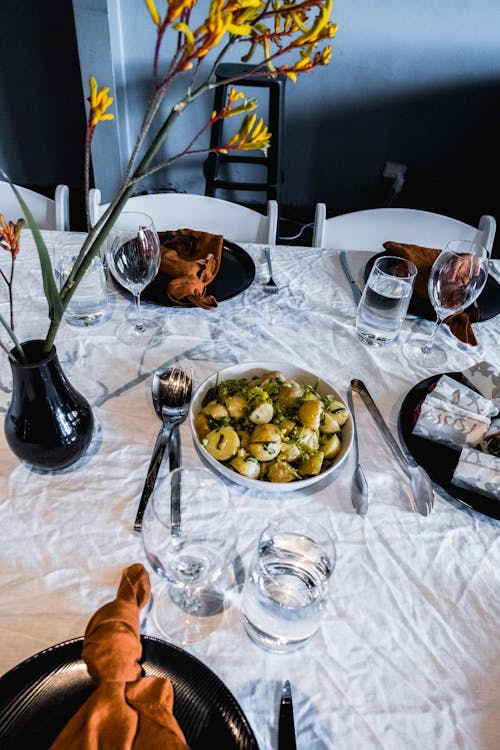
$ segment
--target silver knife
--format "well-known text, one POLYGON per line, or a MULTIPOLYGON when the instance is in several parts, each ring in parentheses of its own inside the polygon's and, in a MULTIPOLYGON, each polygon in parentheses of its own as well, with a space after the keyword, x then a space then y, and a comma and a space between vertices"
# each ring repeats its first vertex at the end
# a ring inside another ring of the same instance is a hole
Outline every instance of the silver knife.
POLYGON ((339 256, 341 265, 343 270, 346 277, 350 283, 353 296, 357 305, 361 298, 362 293, 353 277, 351 273, 347 262, 346 253, 343 251, 341 251, 339 256))
POLYGON ((294 720, 292 698, 290 682, 286 680, 283 686, 279 713, 278 736, 278 750, 296 750, 296 744, 294 720))
MULTIPOLYGON (((171 535, 180 535, 181 517, 180 479, 177 475, 177 482, 171 487, 171 535)), ((180 425, 176 424, 172 432, 169 447, 169 468, 170 472, 181 466, 181 454, 180 431, 180 425)))

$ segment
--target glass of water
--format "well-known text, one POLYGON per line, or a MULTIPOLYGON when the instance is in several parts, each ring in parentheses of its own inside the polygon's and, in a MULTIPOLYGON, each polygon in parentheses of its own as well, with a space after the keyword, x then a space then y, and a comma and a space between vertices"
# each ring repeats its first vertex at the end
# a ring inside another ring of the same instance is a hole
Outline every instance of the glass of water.
POLYGON ((329 595, 329 581, 335 565, 335 546, 330 534, 322 525, 291 513, 275 517, 260 535, 256 552, 243 588, 241 609, 244 627, 250 638, 258 645, 278 653, 287 653, 305 645, 318 630, 329 595))
POLYGON ((413 289, 413 285, 417 272, 416 266, 411 262, 395 256, 381 256, 375 260, 358 306, 356 318, 356 330, 361 341, 365 344, 377 346, 386 344, 394 341, 401 327, 407 312, 413 289))

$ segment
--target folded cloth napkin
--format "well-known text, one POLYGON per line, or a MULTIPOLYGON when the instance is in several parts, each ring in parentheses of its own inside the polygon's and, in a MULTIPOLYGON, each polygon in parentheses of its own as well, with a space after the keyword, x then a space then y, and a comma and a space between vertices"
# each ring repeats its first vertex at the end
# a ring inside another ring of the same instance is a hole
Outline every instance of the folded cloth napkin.
POLYGON ((125 569, 115 599, 99 608, 89 622, 84 635, 83 657, 90 675, 97 684, 97 688, 67 724, 51 746, 51 750, 137 750, 189 750, 182 731, 173 714, 173 686, 169 678, 144 677, 139 662, 142 652, 139 628, 139 611, 149 601, 151 594, 149 576, 143 565, 138 563, 125 569))
POLYGON ((492 400, 500 411, 500 370, 492 364, 486 361, 481 361, 464 370, 463 374, 472 385, 486 398, 492 400))
POLYGON ((456 450, 461 450, 464 445, 473 446, 478 445, 486 433, 490 425, 490 418, 477 413, 471 412, 457 405, 446 402, 429 392, 421 405, 419 414, 413 429, 413 434, 447 446, 456 450))
POLYGON ((499 407, 493 400, 485 397, 465 384, 456 380, 445 374, 438 379, 431 391, 433 398, 438 398, 447 403, 452 407, 457 406, 469 412, 482 415, 490 418, 496 416, 500 411, 499 407))
POLYGON ((473 448, 464 447, 461 452, 460 457, 452 478, 452 483, 470 490, 476 491, 489 497, 500 500, 500 458, 473 448))
POLYGON ((446 375, 442 375, 427 394, 419 409, 418 415, 413 428, 413 434, 448 446, 456 450, 461 450, 463 446, 478 447, 481 441, 487 433, 491 425, 491 419, 498 414, 498 405, 492 400, 485 397, 466 385, 458 382, 446 375))
POLYGON ((172 277, 167 287, 167 294, 172 300, 182 304, 187 304, 191 303, 205 309, 209 309, 217 306, 217 301, 213 295, 207 294, 206 288, 217 276, 221 264, 223 244, 223 236, 187 229, 180 229, 174 232, 159 232, 161 255, 160 272, 167 274, 172 277))
MULTIPOLYGON (((382 244, 388 254, 397 256, 413 262, 417 269, 417 275, 415 279, 413 290, 415 295, 422 300, 429 301, 428 282, 430 269, 441 250, 422 246, 388 241, 382 244)), ((451 332, 460 340, 465 343, 474 346, 478 344, 471 324, 479 320, 479 309, 476 302, 464 311, 448 317, 444 321, 449 327, 451 332)))

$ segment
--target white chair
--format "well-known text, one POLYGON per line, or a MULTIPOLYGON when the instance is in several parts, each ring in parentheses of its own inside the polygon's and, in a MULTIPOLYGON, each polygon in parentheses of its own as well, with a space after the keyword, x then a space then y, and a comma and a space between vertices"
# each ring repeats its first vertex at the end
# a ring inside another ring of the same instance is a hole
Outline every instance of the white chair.
MULTIPOLYGON (((180 193, 159 193, 130 197, 125 206, 124 211, 141 211, 151 216, 158 231, 173 230, 183 228, 187 228, 214 234, 222 234, 228 241, 272 244, 276 243, 278 216, 278 203, 274 200, 267 201, 267 215, 235 203, 212 197, 180 193)), ((91 225, 94 225, 102 215, 109 204, 101 204, 101 191, 96 188, 90 190, 89 196, 91 225)))
MULTIPOLYGON (((16 185, 17 189, 28 206, 36 222, 39 229, 46 229, 64 231, 69 230, 69 189, 67 185, 60 184, 56 187, 54 199, 49 198, 32 190, 16 185)), ((10 184, 5 181, 0 181, 0 211, 6 220, 16 221, 20 218, 26 218, 10 184)))
POLYGON ((313 234, 313 246, 337 249, 378 252, 383 250, 383 242, 391 241, 437 248, 442 249, 448 241, 455 239, 475 240, 481 242, 491 256, 496 229, 496 222, 494 216, 482 215, 477 228, 450 217, 422 210, 399 208, 380 208, 356 211, 326 219, 326 205, 320 202, 316 206, 313 234))

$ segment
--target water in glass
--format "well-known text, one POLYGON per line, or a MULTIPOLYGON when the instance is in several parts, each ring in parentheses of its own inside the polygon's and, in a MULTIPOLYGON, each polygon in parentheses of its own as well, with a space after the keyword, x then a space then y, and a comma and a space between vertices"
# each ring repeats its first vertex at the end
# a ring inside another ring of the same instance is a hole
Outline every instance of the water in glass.
POLYGON ((385 344, 394 340, 406 315, 411 297, 414 277, 416 273, 416 269, 414 265, 400 259, 392 259, 388 256, 377 259, 372 269, 358 307, 356 319, 356 327, 359 338, 364 344, 377 345, 385 344))
POLYGON ((255 560, 244 586, 242 602, 242 614, 244 626, 250 638, 260 646, 278 652, 287 652, 303 646, 318 630, 329 592, 329 581, 334 565, 334 550, 332 542, 314 538, 305 525, 302 533, 299 528, 280 530, 278 526, 271 534, 264 534, 260 540, 255 560))

